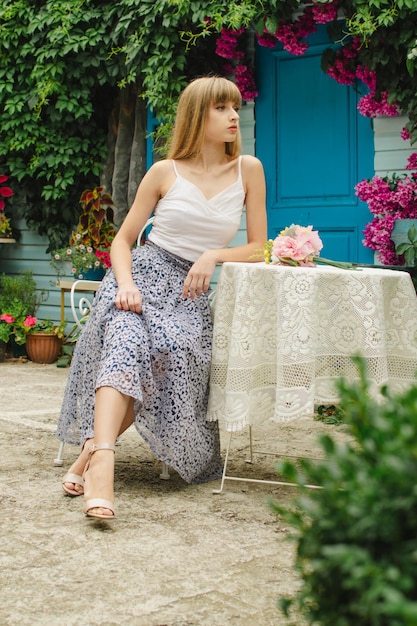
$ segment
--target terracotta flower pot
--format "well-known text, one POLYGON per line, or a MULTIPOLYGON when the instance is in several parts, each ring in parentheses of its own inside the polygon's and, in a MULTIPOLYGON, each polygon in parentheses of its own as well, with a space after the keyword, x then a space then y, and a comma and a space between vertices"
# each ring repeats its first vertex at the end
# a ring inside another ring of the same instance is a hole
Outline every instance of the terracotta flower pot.
POLYGON ((26 344, 26 349, 30 360, 37 363, 46 364, 52 363, 56 361, 61 351, 61 339, 52 333, 32 333, 27 335, 26 344))

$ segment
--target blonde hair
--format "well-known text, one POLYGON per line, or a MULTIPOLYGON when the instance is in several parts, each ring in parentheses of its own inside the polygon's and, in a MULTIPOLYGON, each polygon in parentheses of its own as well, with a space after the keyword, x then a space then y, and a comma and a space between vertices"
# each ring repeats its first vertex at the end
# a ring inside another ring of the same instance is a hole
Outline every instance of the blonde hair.
MULTIPOLYGON (((168 157, 170 159, 185 159, 194 157, 200 153, 210 105, 231 102, 237 107, 241 106, 242 98, 239 90, 235 84, 229 80, 222 77, 213 76, 195 79, 185 88, 179 98, 175 123, 170 143, 168 157)), ((235 158, 239 155, 241 147, 241 137, 239 129, 235 141, 231 142, 225 142, 225 153, 235 158)))

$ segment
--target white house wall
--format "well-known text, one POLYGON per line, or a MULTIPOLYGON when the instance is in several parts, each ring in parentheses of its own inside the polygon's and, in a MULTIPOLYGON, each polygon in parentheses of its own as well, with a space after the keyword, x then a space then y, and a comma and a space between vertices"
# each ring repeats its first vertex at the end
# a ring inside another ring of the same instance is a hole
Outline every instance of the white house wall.
POLYGON ((401 174, 405 172, 405 167, 410 154, 417 151, 417 147, 411 148, 409 141, 404 141, 401 137, 401 131, 407 121, 408 117, 402 116, 400 117, 381 117, 373 120, 374 126, 375 160, 374 161, 375 173, 380 176, 384 176, 394 173, 401 174))

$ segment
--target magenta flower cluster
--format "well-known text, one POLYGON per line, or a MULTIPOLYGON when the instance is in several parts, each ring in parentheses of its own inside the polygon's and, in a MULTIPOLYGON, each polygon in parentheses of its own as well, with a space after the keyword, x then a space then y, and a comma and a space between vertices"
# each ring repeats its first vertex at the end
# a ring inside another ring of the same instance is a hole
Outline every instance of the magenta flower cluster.
POLYGON ((376 96, 376 74, 366 66, 359 64, 356 65, 355 60, 358 55, 360 47, 360 43, 358 38, 353 38, 351 42, 343 46, 336 52, 334 61, 327 69, 327 74, 341 84, 352 85, 357 79, 369 88, 369 92, 360 99, 358 105, 358 109, 363 116, 375 118, 377 115, 396 116, 400 113, 398 107, 395 103, 388 103, 388 93, 385 91, 381 93, 379 97, 376 96))
POLYGON ((303 55, 308 48, 308 44, 304 39, 317 30, 317 24, 324 24, 333 21, 337 16, 337 0, 328 4, 314 3, 305 7, 303 13, 294 21, 287 21, 279 25, 274 34, 269 33, 266 29, 263 34, 258 36, 258 41, 260 45, 267 47, 275 47, 278 41, 282 44, 283 48, 291 54, 296 55, 303 55))
POLYGON ((237 30, 230 30, 223 28, 216 42, 216 54, 229 62, 223 63, 223 71, 225 75, 235 80, 237 86, 241 93, 243 100, 248 101, 252 101, 258 94, 256 87, 253 70, 245 61, 245 57, 244 42, 241 41, 245 31, 243 27, 237 30))
MULTIPOLYGON (((278 40, 288 52, 295 55, 303 55, 309 46, 304 39, 316 30, 318 24, 323 24, 333 21, 337 16, 337 0, 329 3, 313 2, 312 5, 307 6, 297 20, 281 23, 272 35, 266 28, 262 34, 257 36, 259 44, 266 47, 276 47, 278 40)), ((258 95, 255 82, 253 70, 245 59, 246 55, 243 38, 245 32, 243 27, 237 30, 223 28, 216 42, 216 54, 229 62, 223 65, 223 71, 229 78, 234 78, 244 100, 251 101, 258 95)))
MULTIPOLYGON (((358 109, 363 116, 373 118, 379 115, 396 116, 400 113, 397 104, 389 102, 389 95, 385 90, 377 96, 376 81, 376 74, 366 66, 357 63, 357 59, 360 49, 360 38, 353 38, 350 42, 342 46, 335 54, 334 60, 326 70, 329 76, 341 84, 351 85, 359 81, 368 87, 369 92, 358 101, 358 109)), ((262 46, 273 48, 280 42, 285 50, 294 55, 303 55, 308 48, 306 38, 317 30, 317 24, 325 24, 333 21, 337 18, 338 4, 337 0, 325 3, 317 1, 307 5, 297 19, 279 23, 273 34, 265 27, 262 34, 257 34, 258 43, 262 46)), ((244 100, 249 101, 254 99, 257 95, 253 71, 245 59, 245 51, 240 44, 244 29, 230 30, 223 28, 217 40, 216 47, 216 53, 230 62, 222 67, 226 75, 235 79, 244 100)), ((404 128, 404 139, 406 131, 404 128)))
POLYGON ((239 49, 239 37, 245 32, 243 27, 238 30, 230 30, 223 28, 216 42, 216 54, 226 59, 236 60, 238 61, 244 59, 244 52, 239 49))
POLYGON ((371 222, 365 226, 363 244, 367 247, 376 251, 380 262, 386 265, 404 265, 404 258, 395 254, 395 243, 391 239, 392 232, 396 219, 402 219, 417 218, 417 153, 413 153, 409 158, 406 169, 412 172, 399 177, 394 173, 391 178, 375 176, 371 179, 364 180, 356 185, 355 191, 359 199, 367 203, 370 211, 374 216, 371 222))

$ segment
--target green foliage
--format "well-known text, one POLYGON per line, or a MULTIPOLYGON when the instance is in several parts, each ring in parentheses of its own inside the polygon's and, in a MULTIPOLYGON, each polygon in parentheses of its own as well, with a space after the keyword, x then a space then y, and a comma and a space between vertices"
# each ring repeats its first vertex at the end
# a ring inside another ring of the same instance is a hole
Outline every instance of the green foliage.
POLYGON ((360 376, 358 383, 349 384, 342 380, 338 385, 345 421, 352 436, 352 443, 337 444, 330 435, 320 437, 325 460, 317 462, 302 460, 297 466, 290 462, 280 463, 279 470, 288 480, 299 485, 300 495, 295 498, 294 508, 273 504, 273 509, 294 527, 297 546, 296 566, 301 578, 301 586, 295 597, 281 599, 281 606, 287 616, 302 615, 306 623, 323 626, 410 626, 417 625, 417 539, 415 529, 417 514, 417 490, 415 478, 417 470, 417 385, 395 397, 382 388, 383 403, 371 399, 364 363, 356 358, 360 376), (304 484, 318 484, 322 489, 308 491, 304 484))
POLYGON ((47 290, 38 290, 36 283, 33 277, 33 271, 26 270, 21 272, 16 276, 4 274, 0 274, 0 313, 10 312, 6 309, 16 301, 22 303, 23 307, 23 314, 34 316, 40 305, 47 300, 49 294, 47 290))
POLYGON ((0 274, 0 316, 7 316, 0 321, 0 340, 7 342, 13 336, 17 344, 24 344, 26 340, 25 334, 27 330, 23 323, 28 316, 34 316, 40 304, 46 300, 49 293, 45 290, 37 290, 36 283, 30 270, 26 270, 15 276, 0 274))
POLYGON ((417 109, 417 88, 414 75, 417 63, 417 55, 409 57, 410 53, 417 44, 417 3, 413 0, 374 0, 370 2, 363 0, 357 0, 346 3, 352 7, 348 14, 347 26, 350 34, 359 37, 362 43, 360 55, 360 61, 363 65, 367 65, 377 73, 377 96, 383 91, 389 92, 389 101, 398 103, 402 111, 410 116, 407 128, 411 134, 411 143, 417 142, 417 125, 414 116, 417 109))
POLYGON ((338 405, 319 405, 317 409, 315 416, 315 421, 320 421, 326 424, 338 425, 342 424, 344 420, 344 416, 343 411, 338 405))
MULTIPOLYGON (((16 332, 20 324, 22 324, 26 314, 26 308, 23 302, 17 299, 12 299, 0 294, 0 341, 7 343, 12 336, 16 336, 16 332)), ((17 339, 17 343, 21 344, 25 342, 23 336, 21 341, 17 339)))
POLYGON ((55 334, 58 338, 63 339, 66 325, 66 320, 61 321, 58 325, 48 318, 43 320, 38 320, 31 326, 27 328, 26 334, 40 333, 45 334, 55 334))
POLYGON ((79 189, 98 180, 106 133, 106 121, 99 118, 94 106, 102 96, 104 84, 107 92, 114 82, 110 75, 115 63, 107 64, 108 49, 105 42, 110 40, 109 25, 103 18, 101 7, 94 2, 85 2, 81 0, 45 0, 34 3, 28 0, 5 0, 0 9, 0 100, 2 140, 0 147, 0 163, 6 164, 11 176, 19 181, 19 187, 26 193, 29 203, 26 216, 30 224, 36 225, 39 232, 48 235, 52 241, 62 241, 77 216, 79 189))

